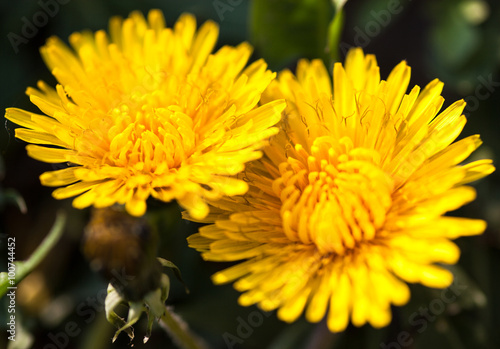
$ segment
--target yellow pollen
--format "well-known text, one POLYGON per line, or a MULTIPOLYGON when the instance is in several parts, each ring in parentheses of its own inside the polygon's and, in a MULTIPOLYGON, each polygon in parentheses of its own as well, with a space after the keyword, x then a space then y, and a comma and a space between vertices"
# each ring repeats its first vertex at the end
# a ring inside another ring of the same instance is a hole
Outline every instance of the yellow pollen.
POLYGON ((379 166, 380 156, 374 149, 352 148, 352 142, 346 137, 337 142, 332 138, 323 137, 317 139, 311 147, 311 152, 305 164, 292 157, 280 166, 282 176, 275 181, 274 186, 282 200, 281 214, 283 219, 283 229, 292 241, 299 241, 305 244, 314 244, 322 254, 332 253, 342 256, 361 243, 375 238, 378 230, 383 226, 387 212, 392 205, 393 180, 379 166))

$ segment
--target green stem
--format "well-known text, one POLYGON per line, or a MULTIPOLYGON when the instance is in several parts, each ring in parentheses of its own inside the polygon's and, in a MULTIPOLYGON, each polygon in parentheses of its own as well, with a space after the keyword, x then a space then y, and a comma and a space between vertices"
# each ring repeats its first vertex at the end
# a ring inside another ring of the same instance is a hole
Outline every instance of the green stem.
POLYGON ((328 30, 327 40, 328 40, 327 46, 330 56, 330 60, 332 64, 340 61, 340 41, 343 28, 344 20, 343 12, 342 7, 336 8, 336 13, 334 17, 330 23, 328 30))
POLYGON ((59 212, 57 215, 56 220, 48 235, 38 247, 26 261, 15 261, 15 280, 8 279, 8 273, 4 272, 0 273, 0 298, 7 293, 8 287, 16 285, 23 279, 40 263, 59 240, 63 233, 66 217, 64 213, 59 212), (14 280, 14 284, 10 283, 14 280))
POLYGON ((17 272, 16 277, 16 283, 19 282, 41 262, 53 247, 59 240, 64 230, 64 226, 66 221, 66 217, 64 213, 58 211, 55 222, 49 233, 28 260, 19 263, 17 272))
POLYGON ((178 315, 173 312, 172 308, 167 306, 164 314, 161 318, 160 322, 160 326, 170 335, 172 339, 180 348, 185 349, 206 349, 209 347, 203 341, 191 332, 188 326, 178 315))

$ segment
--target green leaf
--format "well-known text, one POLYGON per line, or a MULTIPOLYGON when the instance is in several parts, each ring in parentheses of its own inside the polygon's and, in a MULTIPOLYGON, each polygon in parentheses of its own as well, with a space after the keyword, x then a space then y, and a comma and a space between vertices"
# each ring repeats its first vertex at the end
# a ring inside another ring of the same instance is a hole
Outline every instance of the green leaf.
POLYGON ((253 0, 251 7, 251 15, 250 24, 251 40, 258 52, 268 63, 272 69, 277 70, 291 64, 299 58, 321 58, 326 59, 327 39, 329 24, 332 18, 333 9, 332 2, 328 0, 253 0))

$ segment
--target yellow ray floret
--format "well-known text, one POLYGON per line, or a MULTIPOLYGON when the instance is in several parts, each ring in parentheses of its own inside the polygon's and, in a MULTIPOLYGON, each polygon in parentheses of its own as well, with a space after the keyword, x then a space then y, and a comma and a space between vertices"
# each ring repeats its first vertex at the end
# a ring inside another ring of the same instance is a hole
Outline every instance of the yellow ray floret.
POLYGON ((128 19, 112 18, 108 35, 105 31, 74 33, 70 38, 71 49, 57 38, 50 38, 41 50, 45 62, 58 81, 55 89, 40 81, 37 89, 28 87, 27 94, 43 115, 13 108, 7 109, 6 118, 23 127, 16 130, 16 137, 33 144, 27 147, 28 154, 38 160, 51 163, 68 163, 70 167, 41 174, 42 185, 63 187, 54 191, 54 198, 61 199, 78 196, 72 203, 77 209, 89 206, 104 207, 117 203, 125 205, 128 212, 139 217, 146 212, 146 199, 151 196, 164 201, 176 200, 195 217, 201 219, 209 213, 205 199, 215 200, 226 195, 244 194, 249 187, 243 180, 230 178, 243 170, 246 162, 257 159, 262 155, 260 150, 278 130, 273 126, 279 121, 286 102, 278 100, 258 106, 262 93, 275 76, 261 59, 247 66, 252 49, 246 42, 235 47, 226 46, 212 54, 218 35, 218 26, 209 20, 197 30, 194 17, 187 14, 181 16, 172 28, 166 28, 161 11, 151 10, 146 18, 134 11, 128 19))
POLYGON ((404 305, 411 296, 406 282, 441 288, 449 286, 453 278, 452 274, 436 263, 452 264, 458 261, 460 250, 451 240, 463 236, 481 234, 486 224, 480 220, 442 216, 475 199, 475 190, 465 184, 490 174, 494 169, 489 159, 459 165, 482 143, 477 135, 453 143, 467 122, 462 114, 466 103, 458 101, 439 113, 443 103, 441 82, 435 79, 422 90, 417 86, 408 91, 411 70, 404 61, 396 66, 386 80, 381 80, 375 57, 355 48, 349 52, 344 66, 337 62, 333 70, 333 83, 320 60, 299 62, 296 75, 283 71, 263 94, 262 103, 285 97, 287 104, 281 124, 281 131, 264 150, 266 156, 248 165, 243 175, 249 184, 248 194, 213 202, 213 210, 202 222, 211 223, 189 238, 190 246, 200 251, 205 259, 216 261, 244 261, 214 275, 214 283, 234 282, 234 287, 243 293, 238 301, 243 305, 257 304, 264 310, 278 309, 277 316, 287 322, 295 321, 303 312, 309 321, 317 322, 325 317, 330 331, 343 331, 350 322, 357 326, 369 323, 375 327, 386 326, 391 320, 391 305, 404 305))

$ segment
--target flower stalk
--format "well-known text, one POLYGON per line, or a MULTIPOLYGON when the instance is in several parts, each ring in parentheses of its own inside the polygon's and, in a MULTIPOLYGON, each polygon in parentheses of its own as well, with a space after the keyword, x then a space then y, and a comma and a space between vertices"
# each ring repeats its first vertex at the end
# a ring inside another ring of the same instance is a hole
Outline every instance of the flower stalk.
POLYGON ((208 349, 208 345, 200 338, 191 332, 186 322, 183 321, 181 317, 174 312, 172 307, 166 306, 165 311, 161 318, 159 323, 161 328, 165 330, 179 347, 183 349, 208 349))

